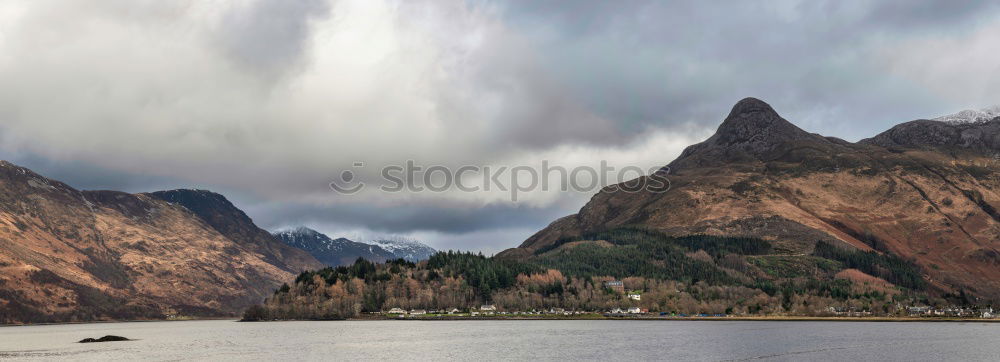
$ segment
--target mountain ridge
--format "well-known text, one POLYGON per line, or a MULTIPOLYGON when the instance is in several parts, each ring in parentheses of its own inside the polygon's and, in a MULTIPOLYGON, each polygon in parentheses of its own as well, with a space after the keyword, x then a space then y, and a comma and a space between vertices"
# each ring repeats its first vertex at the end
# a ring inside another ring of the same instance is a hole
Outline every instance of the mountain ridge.
POLYGON ((1000 105, 997 105, 975 110, 965 110, 952 114, 935 118, 932 120, 953 124, 962 124, 988 122, 997 118, 1000 117, 1000 105))
POLYGON ((320 232, 304 226, 277 229, 271 234, 290 246, 305 250, 328 266, 350 265, 359 257, 374 262, 382 262, 388 260, 401 258, 413 262, 417 262, 429 258, 436 250, 415 240, 399 238, 378 238, 368 242, 360 242, 341 237, 334 239, 320 232))
POLYGON ((432 255, 438 251, 433 248, 415 240, 398 237, 394 238, 375 238, 369 242, 380 247, 392 253, 397 257, 413 262, 416 262, 427 259, 432 255))
POLYGON ((295 228, 276 231, 272 235, 287 245, 303 250, 307 252, 325 265, 330 266, 350 265, 360 257, 373 262, 382 262, 396 258, 395 254, 376 245, 357 242, 344 238, 338 238, 334 239, 322 233, 304 226, 300 226, 295 228))
POLYGON ((220 233, 233 240, 239 241, 251 247, 257 252, 265 256, 268 262, 280 266, 284 270, 295 273, 300 271, 302 265, 309 265, 316 266, 309 254, 293 248, 286 247, 283 242, 274 238, 269 232, 256 226, 248 215, 234 205, 223 195, 206 190, 186 189, 176 189, 147 193, 151 196, 169 202, 178 204, 188 209, 220 233))
POLYGON ((996 117, 989 120, 970 122, 949 122, 937 120, 915 120, 897 125, 873 137, 861 140, 858 144, 866 144, 875 145, 887 148, 913 148, 951 150, 965 150, 993 156, 1000 155, 1000 117, 996 117))

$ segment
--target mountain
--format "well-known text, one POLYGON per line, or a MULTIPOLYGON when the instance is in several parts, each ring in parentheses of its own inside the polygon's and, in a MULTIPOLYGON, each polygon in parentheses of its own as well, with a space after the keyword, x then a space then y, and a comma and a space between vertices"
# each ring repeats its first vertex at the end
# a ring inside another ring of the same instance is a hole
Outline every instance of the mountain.
POLYGON ((754 98, 746 98, 736 104, 720 126, 715 134, 705 141, 686 148, 679 157, 668 165, 674 171, 686 168, 720 167, 737 164, 760 162, 779 158, 788 154, 791 149, 795 149, 797 156, 828 153, 841 147, 842 141, 827 138, 806 132, 778 115, 769 104, 754 98))
POLYGON ((3 161, 0 165, 0 323, 25 323, 160 318, 171 316, 229 316, 266 297, 281 283, 291 281, 299 271, 321 267, 320 263, 304 252, 284 245, 256 227, 248 217, 220 195, 205 191, 177 190, 164 193, 132 194, 114 191, 81 191, 37 174, 28 169, 3 161))
POLYGON ((304 250, 324 264, 330 266, 350 265, 360 257, 373 262, 382 262, 399 257, 379 246, 357 242, 344 238, 332 239, 326 235, 306 227, 298 227, 292 229, 276 231, 273 235, 289 246, 304 250))
POLYGON ((933 120, 951 124, 957 124, 978 123, 990 121, 1000 117, 1000 105, 977 110, 966 110, 953 114, 936 118, 933 120))
POLYGON ((966 150, 996 157, 1000 154, 1000 115, 997 114, 998 109, 990 112, 981 112, 967 111, 933 120, 916 120, 898 125, 874 137, 859 142, 889 148, 904 148, 933 149, 943 152, 966 150))
POLYGON ((250 218, 241 210, 236 207, 223 196, 219 194, 204 190, 194 190, 181 189, 177 190, 150 192, 150 196, 185 207, 221 234, 232 240, 239 241, 242 245, 263 256, 267 262, 290 272, 301 272, 304 268, 317 266, 316 260, 307 253, 292 247, 286 246, 282 241, 277 239, 267 231, 256 226, 250 218))
MULTIPOLYGON (((821 255, 853 255, 831 264, 824 261, 834 274, 840 269, 847 275, 872 274, 889 277, 898 265, 897 282, 937 295, 968 295, 1000 302, 1000 190, 1000 163, 997 158, 999 132, 997 119, 968 122, 921 120, 904 123, 872 138, 856 143, 806 132, 780 116, 769 104, 754 98, 739 100, 710 139, 687 148, 659 174, 640 178, 644 182, 666 177, 671 189, 627 192, 605 187, 576 214, 561 218, 527 239, 519 247, 499 253, 500 258, 540 262, 551 266, 565 265, 559 258, 579 245, 597 242, 603 247, 620 248, 608 235, 632 235, 635 228, 686 246, 683 238, 697 235, 764 240, 770 245, 768 255, 729 260, 743 272, 726 269, 726 273, 753 273, 763 265, 797 266, 810 271, 821 255), (884 266, 861 272, 848 268, 850 261, 886 257, 884 266), (912 264, 921 282, 903 275, 915 275, 903 264, 912 264)), ((649 270, 670 269, 662 260, 650 260, 649 270)), ((644 242, 642 238, 625 243, 633 247, 644 242)), ((701 258, 721 266, 722 259, 701 258)), ((606 258, 591 261, 608 263, 606 258)), ((599 251, 588 249, 589 256, 599 251)))
POLYGON ((380 247, 390 252, 397 258, 402 258, 412 262, 416 262, 421 260, 425 260, 438 251, 428 246, 415 240, 398 237, 396 238, 385 238, 371 241, 371 243, 380 247))

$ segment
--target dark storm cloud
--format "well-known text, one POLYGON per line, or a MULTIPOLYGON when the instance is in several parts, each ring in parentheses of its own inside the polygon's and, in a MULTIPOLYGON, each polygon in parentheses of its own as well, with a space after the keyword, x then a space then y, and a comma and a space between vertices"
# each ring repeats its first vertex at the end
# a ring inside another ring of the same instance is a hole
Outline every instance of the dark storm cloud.
POLYGON ((626 2, 585 1, 571 2, 538 1, 504 3, 508 20, 523 26, 543 53, 548 65, 576 96, 627 131, 642 132, 651 124, 696 122, 709 126, 718 123, 717 113, 742 97, 751 95, 781 105, 787 117, 814 131, 852 139, 865 137, 897 123, 947 109, 954 103, 888 73, 870 58, 873 51, 901 40, 924 34, 964 34, 988 21, 997 21, 997 4, 988 2, 895 1, 883 2, 833 1, 693 2, 632 1, 626 2))
MULTIPOLYGON (((989 1, 970 0, 960 1, 916 1, 894 0, 892 1, 872 2, 873 10, 863 17, 865 23, 875 29, 895 30, 940 31, 953 27, 957 24, 968 24, 977 22, 989 17, 1000 7, 1000 3, 989 1)), ((835 6, 836 2, 827 2, 831 6, 835 6)))
MULTIPOLYGON (((565 205, 554 205, 540 208, 512 205, 463 206, 449 205, 438 206, 428 205, 404 205, 392 207, 381 207, 365 204, 344 203, 333 205, 292 205, 286 204, 270 205, 266 204, 256 205, 247 204, 250 211, 257 215, 263 226, 269 229, 298 225, 333 224, 346 229, 364 229, 378 232, 404 234, 419 230, 453 234, 457 234, 527 225, 540 228, 559 217, 565 216, 565 205)), ((514 246, 510 242, 519 242, 510 240, 506 247, 514 246)))
POLYGON ((234 61, 253 67, 258 71, 281 73, 294 70, 307 48, 310 29, 309 22, 329 15, 329 7, 326 2, 317 0, 287 1, 263 1, 247 2, 245 6, 226 14, 220 21, 220 28, 217 33, 220 46, 228 51, 234 61))
POLYGON ((63 161, 47 158, 32 154, 16 153, 5 153, 0 153, 3 159, 18 165, 24 166, 45 177, 63 182, 79 190, 114 190, 134 193, 170 189, 195 187, 188 181, 174 179, 157 175, 146 174, 118 171, 83 162, 68 160, 63 161))

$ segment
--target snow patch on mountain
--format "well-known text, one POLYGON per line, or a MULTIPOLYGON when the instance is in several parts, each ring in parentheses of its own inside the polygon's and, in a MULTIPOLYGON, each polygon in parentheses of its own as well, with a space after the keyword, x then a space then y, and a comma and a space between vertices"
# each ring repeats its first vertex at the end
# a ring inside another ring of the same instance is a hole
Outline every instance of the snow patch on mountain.
POLYGON ((932 120, 953 124, 984 123, 1000 117, 1000 105, 998 105, 978 110, 966 110, 953 114, 936 118, 932 120))
POLYGON ((273 235, 288 245, 305 250, 322 262, 328 265, 343 265, 352 263, 357 257, 362 257, 371 261, 380 262, 390 259, 402 258, 414 262, 428 259, 436 250, 413 239, 397 236, 378 237, 366 242, 357 242, 343 237, 333 239, 322 233, 304 226, 274 230, 273 235))
POLYGON ((411 261, 418 261, 428 259, 436 250, 416 240, 404 237, 396 236, 394 237, 384 237, 369 241, 369 243, 376 245, 392 253, 398 257, 411 261))
POLYGON ((350 265, 359 257, 375 262, 382 262, 389 259, 399 258, 394 254, 376 245, 357 242, 344 238, 333 239, 322 233, 306 227, 297 227, 275 231, 273 235, 288 245, 304 250, 321 262, 329 266, 350 265))

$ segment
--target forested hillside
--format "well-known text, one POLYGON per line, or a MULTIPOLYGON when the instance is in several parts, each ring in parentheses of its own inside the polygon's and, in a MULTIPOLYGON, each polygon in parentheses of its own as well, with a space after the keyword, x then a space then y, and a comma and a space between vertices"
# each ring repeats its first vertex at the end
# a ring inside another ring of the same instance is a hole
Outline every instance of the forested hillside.
POLYGON ((893 315, 904 312, 904 307, 917 304, 946 305, 971 303, 956 296, 928 297, 927 286, 911 262, 872 251, 849 250, 821 242, 810 255, 771 255, 772 244, 762 239, 706 236, 671 237, 656 231, 638 228, 619 228, 558 241, 557 246, 526 259, 491 258, 469 253, 440 252, 420 264, 397 259, 380 265, 360 259, 353 265, 302 273, 292 285, 284 286, 262 305, 249 310, 248 319, 334 319, 355 317, 364 312, 381 312, 392 308, 441 310, 452 308, 464 309, 490 302, 506 312, 559 308, 587 311, 606 311, 615 308, 640 307, 651 311, 681 314, 792 315, 828 315, 831 307, 868 311, 876 315, 893 315), (614 280, 623 281, 624 291, 611 290, 603 283, 614 280), (641 300, 629 299, 627 294, 641 294, 641 300))

